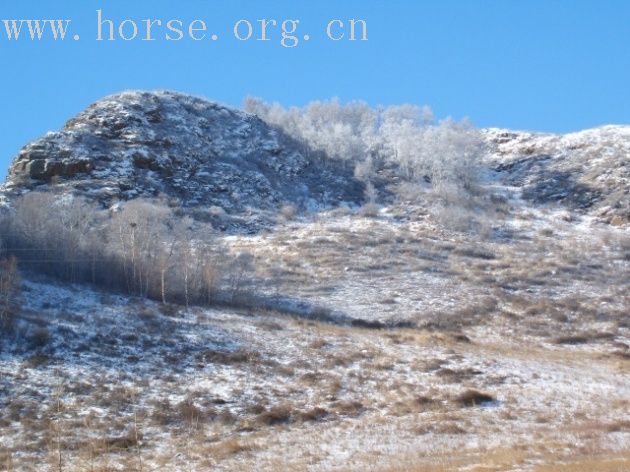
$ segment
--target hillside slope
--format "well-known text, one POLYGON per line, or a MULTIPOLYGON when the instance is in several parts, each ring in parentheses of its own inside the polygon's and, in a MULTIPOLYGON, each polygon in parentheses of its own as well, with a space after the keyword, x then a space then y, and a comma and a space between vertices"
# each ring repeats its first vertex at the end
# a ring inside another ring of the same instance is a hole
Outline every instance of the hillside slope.
POLYGON ((564 135, 532 133, 495 129, 484 130, 492 150, 487 160, 489 164, 496 168, 507 183, 521 189, 525 198, 536 205, 553 203, 600 218, 604 221, 618 225, 627 224, 630 220, 630 126, 607 126, 564 135))
MULTIPOLYGON (((68 121, 62 130, 50 133, 24 146, 11 164, 6 182, 0 186, 0 204, 30 189, 53 190, 58 194, 70 193, 98 201, 103 207, 138 197, 161 197, 174 207, 181 207, 197 218, 209 218, 209 207, 219 207, 231 215, 244 217, 240 224, 251 225, 261 216, 263 220, 286 204, 311 210, 363 203, 365 186, 353 176, 355 162, 326 158, 318 151, 253 115, 180 93, 130 91, 102 99, 68 121)), ((481 130, 488 149, 481 163, 497 172, 500 182, 517 190, 532 205, 561 205, 578 214, 587 214, 609 223, 624 225, 630 221, 630 126, 607 126, 565 135, 545 134, 496 129, 481 130)), ((380 172, 387 177, 380 187, 385 190, 391 177, 396 181, 401 175, 380 172)))
POLYGON ((360 200, 364 188, 352 177, 352 170, 330 163, 323 168, 307 157, 308 150, 281 132, 270 127, 254 116, 201 99, 172 92, 140 92, 130 91, 102 99, 68 121, 62 130, 50 133, 26 145, 11 164, 7 181, 1 191, 10 198, 27 190, 52 188, 58 193, 68 192, 97 200, 106 207, 119 200, 163 196, 177 206, 200 210, 200 217, 211 206, 217 206, 232 214, 270 210, 277 211, 283 204, 290 203, 302 207, 330 206, 360 200))
POLYGON ((364 189, 349 166, 319 155, 253 116, 180 94, 129 92, 99 101, 64 127, 26 146, 14 161, 0 195, 14 211, 0 225, 0 345, 0 462, 7 470, 42 471, 128 470, 203 471, 437 471, 454 470, 533 471, 556 470, 630 471, 630 232, 628 228, 629 127, 606 127, 563 136, 490 129, 481 131, 488 151, 481 159, 481 177, 470 192, 439 193, 423 175, 414 183, 391 165, 373 168, 377 196, 365 205, 364 189), (215 205, 230 213, 216 218, 253 231, 209 231, 205 219, 215 205), (288 202, 312 211, 276 213, 288 202), (99 205, 85 204, 69 195, 81 196, 99 205), (158 197, 156 201, 134 200, 138 197, 158 197))

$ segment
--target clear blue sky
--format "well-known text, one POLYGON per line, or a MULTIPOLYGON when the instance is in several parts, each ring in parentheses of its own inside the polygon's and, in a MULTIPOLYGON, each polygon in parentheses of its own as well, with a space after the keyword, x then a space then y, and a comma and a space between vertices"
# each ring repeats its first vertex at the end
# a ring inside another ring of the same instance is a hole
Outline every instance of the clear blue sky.
POLYGON ((0 104, 0 179, 21 145, 49 130, 60 128, 66 120, 100 97, 126 89, 172 89, 198 95, 237 106, 247 94, 288 105, 302 105, 311 100, 337 96, 343 101, 362 99, 374 105, 410 102, 430 105, 439 117, 470 117, 476 125, 555 131, 576 130, 608 123, 630 123, 630 1, 532 0, 475 1, 363 0, 274 1, 204 0, 126 0, 10 1, 0 1, 0 19, 72 18, 71 35, 80 34, 80 41, 9 42, 0 23, 0 104), (218 41, 96 42, 96 11, 99 7, 110 19, 205 19, 210 33, 218 34, 218 41), (299 34, 309 34, 311 39, 292 49, 281 48, 277 34, 271 42, 239 42, 232 37, 232 26, 237 19, 248 19, 255 24, 257 18, 301 19, 299 34), (368 42, 333 42, 325 39, 325 25, 331 19, 364 18, 368 23, 368 42))

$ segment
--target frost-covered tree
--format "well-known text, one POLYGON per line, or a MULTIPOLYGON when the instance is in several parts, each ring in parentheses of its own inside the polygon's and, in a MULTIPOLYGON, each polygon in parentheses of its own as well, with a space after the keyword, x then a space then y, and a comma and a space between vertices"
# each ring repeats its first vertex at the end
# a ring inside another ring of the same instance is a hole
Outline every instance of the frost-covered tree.
POLYGON ((478 177, 478 160, 483 151, 483 140, 478 131, 466 120, 459 122, 447 119, 435 124, 431 108, 408 105, 372 108, 364 102, 353 102, 343 105, 337 99, 313 102, 301 108, 295 107, 287 109, 276 103, 268 104, 257 98, 247 98, 244 105, 247 112, 254 113, 271 125, 277 127, 303 144, 307 150, 330 159, 341 160, 354 166, 356 178, 367 184, 372 181, 379 168, 387 165, 395 168, 406 181, 418 183, 422 180, 429 182, 432 189, 439 194, 450 192, 471 192, 478 177))

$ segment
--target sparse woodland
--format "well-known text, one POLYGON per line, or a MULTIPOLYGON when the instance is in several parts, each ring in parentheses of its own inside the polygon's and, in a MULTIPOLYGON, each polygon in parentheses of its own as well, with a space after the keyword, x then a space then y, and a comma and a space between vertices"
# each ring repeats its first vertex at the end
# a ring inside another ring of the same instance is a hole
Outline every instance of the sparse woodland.
POLYGON ((224 302, 239 296, 244 280, 244 273, 251 270, 251 259, 241 253, 230 258, 224 253, 214 230, 206 224, 195 222, 188 217, 176 217, 172 210, 156 201, 135 200, 114 211, 101 209, 94 205, 79 199, 60 200, 50 193, 30 192, 18 201, 11 216, 5 218, 2 224, 6 251, 11 254, 11 268, 18 262, 24 269, 51 275, 70 282, 86 282, 131 295, 151 298, 166 303, 177 303, 188 306, 192 302, 206 304, 212 303, 219 290, 224 289, 224 302))

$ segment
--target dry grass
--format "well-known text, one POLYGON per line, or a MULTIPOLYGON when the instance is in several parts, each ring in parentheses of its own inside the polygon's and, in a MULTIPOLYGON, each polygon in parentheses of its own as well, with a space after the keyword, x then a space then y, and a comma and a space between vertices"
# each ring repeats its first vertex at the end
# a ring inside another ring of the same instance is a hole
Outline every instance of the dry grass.
MULTIPOLYGON (((88 470, 90 453, 95 470, 138 470, 133 415, 138 410, 142 423, 141 452, 147 468, 167 470, 355 470, 394 471, 447 470, 508 471, 528 464, 535 470, 622 470, 626 456, 605 451, 607 440, 626 441, 630 430, 620 377, 629 373, 625 283, 605 265, 612 256, 602 256, 597 248, 563 240, 562 226, 533 240, 473 241, 466 234, 442 233, 443 229, 390 223, 385 216, 361 220, 355 229, 323 221, 305 229, 300 216, 287 231, 235 241, 262 261, 256 269, 261 279, 274 272, 272 289, 316 301, 313 320, 249 308, 240 315, 198 309, 191 318, 196 331, 209 326, 213 330, 188 332, 200 341, 190 344, 175 331, 162 338, 162 316, 134 312, 143 324, 124 332, 111 332, 111 322, 95 320, 99 337, 77 354, 103 358, 103 365, 64 388, 63 453, 68 470, 88 470), (331 306, 337 310, 354 292, 361 321, 340 326, 331 322, 331 306), (144 373, 108 378, 108 367, 136 355, 127 365, 144 373), (426 329, 385 325, 390 320, 412 320, 426 329), (150 350, 146 356, 125 352, 132 345, 150 350), (601 381, 607 395, 587 386, 601 381), (492 441, 507 441, 506 449, 491 448, 492 441), (212 337, 218 332, 226 342, 216 345, 212 337), (92 407, 105 413, 84 416, 92 407), (351 451, 351 456, 333 454, 337 451, 351 451)), ((17 399, 35 399, 5 404, 0 412, 0 436, 11 437, 20 447, 0 454, 0 460, 13 462, 13 470, 29 470, 29 464, 41 465, 50 451, 55 452, 55 418, 47 385, 18 392, 17 399)), ((25 357, 10 383, 27 386, 32 380, 66 376, 56 350, 37 359, 25 357)), ((186 318, 185 311, 172 306, 164 312, 175 322, 186 318)))
POLYGON ((494 448, 486 451, 455 453, 447 457, 434 456, 415 459, 391 460, 395 464, 382 466, 374 469, 379 472, 452 472, 459 470, 468 470, 476 472, 510 472, 529 463, 532 465, 527 469, 537 472, 628 472, 630 464, 630 453, 620 454, 601 452, 591 456, 582 456, 578 454, 571 454, 566 456, 559 452, 549 452, 542 444, 533 444, 510 448, 494 448))
POLYGON ((257 448, 253 443, 238 437, 234 437, 212 445, 207 448, 207 453, 213 457, 220 461, 242 454, 253 451, 257 448))
POLYGON ((550 457, 546 459, 549 463, 542 465, 537 465, 532 469, 536 472, 627 472, 630 468, 630 455, 623 456, 612 453, 602 453, 600 457, 564 458, 555 459, 550 457))

